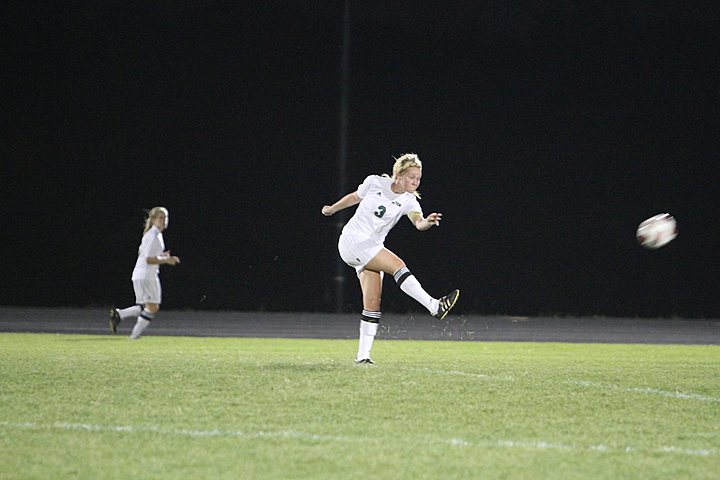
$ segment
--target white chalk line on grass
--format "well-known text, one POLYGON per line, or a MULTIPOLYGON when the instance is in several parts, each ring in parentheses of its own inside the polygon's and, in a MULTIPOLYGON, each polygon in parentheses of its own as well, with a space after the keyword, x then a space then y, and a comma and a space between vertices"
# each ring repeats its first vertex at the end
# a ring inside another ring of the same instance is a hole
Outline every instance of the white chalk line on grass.
MULTIPOLYGON (((647 387, 625 387, 617 385, 581 380, 567 380, 560 383, 604 390, 631 393, 635 393, 687 400, 693 400, 707 402, 720 402, 720 397, 714 397, 701 394, 676 391, 670 391, 647 387)), ((514 381, 516 380, 513 376, 492 375, 477 373, 466 372, 458 370, 442 370, 427 368, 418 368, 412 370, 432 374, 452 376, 463 376, 490 381, 514 381)))
POLYGON ((693 400, 707 402, 720 402, 720 398, 708 396, 700 394, 675 391, 676 392, 646 387, 624 387, 611 384, 607 384, 589 381, 567 381, 563 383, 568 384, 605 390, 610 390, 659 396, 687 400, 693 400))
POLYGON ((480 373, 475 373, 458 370, 441 370, 429 368, 412 368, 409 370, 439 375, 456 376, 462 376, 491 381, 507 381, 511 382, 516 380, 513 376, 503 375, 492 375, 480 373))
POLYGON ((56 430, 100 432, 137 433, 152 433, 164 435, 187 437, 199 437, 203 438, 220 437, 255 438, 297 438, 302 440, 327 441, 347 441, 351 439, 338 436, 309 434, 305 432, 284 431, 272 432, 264 431, 250 432, 215 429, 211 430, 181 429, 173 429, 150 425, 129 425, 109 426, 89 424, 58 422, 47 424, 39 424, 31 422, 12 423, 8 422, 0 422, 0 426, 11 428, 38 430, 56 430))
MULTIPOLYGON (((133 434, 149 433, 173 436, 198 438, 289 439, 296 439, 304 441, 329 442, 334 443, 341 442, 365 444, 375 442, 388 443, 386 438, 339 436, 287 430, 283 431, 254 431, 256 432, 216 429, 208 430, 167 428, 154 425, 103 425, 63 422, 56 422, 44 424, 32 422, 14 422, 0 421, 0 427, 6 430, 49 430, 95 432, 109 432, 133 434)), ((669 454, 690 456, 713 457, 718 456, 718 449, 691 449, 672 446, 663 446, 653 449, 646 449, 629 446, 621 447, 614 447, 602 444, 585 446, 538 441, 499 439, 484 439, 473 441, 457 438, 446 439, 430 438, 421 438, 423 444, 431 443, 468 448, 472 447, 566 452, 570 453, 581 452, 659 454, 669 454)), ((413 439, 403 438, 404 444, 413 439)))

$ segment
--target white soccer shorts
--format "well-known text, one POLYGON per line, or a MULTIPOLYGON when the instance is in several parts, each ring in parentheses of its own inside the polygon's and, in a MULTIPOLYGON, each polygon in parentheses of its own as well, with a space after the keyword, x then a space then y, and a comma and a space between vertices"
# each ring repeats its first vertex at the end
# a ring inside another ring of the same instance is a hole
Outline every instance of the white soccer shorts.
POLYGON ((133 280, 133 286, 136 297, 136 304, 145 304, 149 303, 154 304, 161 304, 162 289, 159 278, 147 279, 133 280))
POLYGON ((338 243, 338 248, 340 255, 344 262, 355 269, 358 275, 364 270, 366 265, 377 255, 384 246, 371 239, 354 237, 344 233, 340 235, 338 243))

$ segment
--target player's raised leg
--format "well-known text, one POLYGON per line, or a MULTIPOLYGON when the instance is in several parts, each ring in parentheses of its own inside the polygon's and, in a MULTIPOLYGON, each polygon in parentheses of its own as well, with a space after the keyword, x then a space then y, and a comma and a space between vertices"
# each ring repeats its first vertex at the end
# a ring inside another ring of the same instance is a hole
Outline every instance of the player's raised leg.
POLYGON ((440 300, 430 296, 400 258, 388 249, 384 248, 366 265, 366 270, 381 271, 391 274, 402 291, 420 303, 428 310, 430 314, 439 318, 443 318, 455 304, 459 296, 458 290, 452 292, 444 297, 442 305, 440 300))

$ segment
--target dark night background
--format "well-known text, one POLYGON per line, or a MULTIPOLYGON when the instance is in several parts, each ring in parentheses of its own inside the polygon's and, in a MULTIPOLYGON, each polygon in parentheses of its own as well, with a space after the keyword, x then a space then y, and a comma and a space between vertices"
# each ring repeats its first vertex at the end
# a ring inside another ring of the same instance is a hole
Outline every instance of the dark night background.
MULTIPOLYGON (((323 218, 319 208, 353 189, 370 173, 390 172, 394 155, 415 151, 424 162, 423 209, 444 213, 443 226, 421 234, 403 219, 388 237, 387 246, 399 254, 430 293, 438 297, 456 286, 464 290, 456 313, 531 315, 589 315, 720 317, 718 260, 720 19, 716 2, 650 1, 351 1, 346 186, 340 193, 339 174, 343 1, 202 2, 198 1, 4 2, 0 12, 2 32, 2 204, 0 305, 125 306, 134 302, 130 277, 142 231, 143 210, 161 204, 171 211, 166 244, 183 264, 162 269, 165 309, 335 311, 336 218, 323 218), (635 242, 635 228, 642 219, 666 211, 678 218, 679 238, 663 249, 647 252, 635 242)), ((383 311, 399 312, 423 310, 386 280, 383 311)), ((352 269, 346 267, 345 311, 358 311, 362 305, 352 269)))

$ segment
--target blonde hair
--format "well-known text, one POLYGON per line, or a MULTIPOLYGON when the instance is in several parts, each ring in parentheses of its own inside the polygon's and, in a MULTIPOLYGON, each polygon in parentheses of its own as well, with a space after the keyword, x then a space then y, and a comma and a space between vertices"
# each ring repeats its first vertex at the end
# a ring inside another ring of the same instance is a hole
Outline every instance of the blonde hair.
MULTIPOLYGON (((417 154, 411 153, 403 153, 399 158, 392 157, 396 159, 393 165, 393 178, 403 175, 409 168, 416 167, 422 170, 422 163, 417 154)), ((419 191, 412 192, 417 198, 421 198, 419 191)))
POLYGON ((151 229, 153 225, 153 221, 159 216, 163 213, 167 218, 169 215, 168 211, 165 207, 159 206, 153 208, 147 212, 147 218, 145 222, 144 229, 144 234, 151 229))

